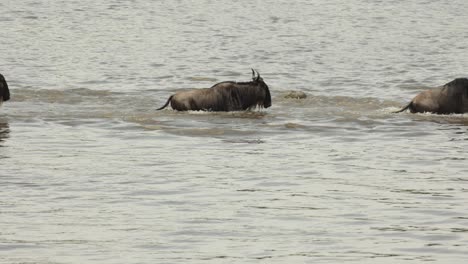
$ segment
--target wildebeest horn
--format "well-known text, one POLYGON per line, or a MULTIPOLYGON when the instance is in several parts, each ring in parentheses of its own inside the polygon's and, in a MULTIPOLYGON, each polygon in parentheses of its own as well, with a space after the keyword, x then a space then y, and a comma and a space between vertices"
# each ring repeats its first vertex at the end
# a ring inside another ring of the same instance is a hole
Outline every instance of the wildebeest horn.
POLYGON ((253 68, 251 69, 252 71, 252 79, 256 78, 255 77, 255 72, 253 68))
POLYGON ((258 71, 256 71, 257 75, 256 81, 259 81, 260 79, 260 73, 259 75, 258 71))

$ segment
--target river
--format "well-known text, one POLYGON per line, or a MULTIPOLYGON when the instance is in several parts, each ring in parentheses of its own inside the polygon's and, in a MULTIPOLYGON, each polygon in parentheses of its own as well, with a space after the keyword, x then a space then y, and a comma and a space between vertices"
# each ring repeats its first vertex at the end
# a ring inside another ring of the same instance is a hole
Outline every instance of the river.
POLYGON ((459 77, 468 77, 466 13, 468 9, 467 1, 399 0, 384 1, 344 0, 289 1, 135 0, 80 1, 8 0, 1 2, 0 70, 10 86, 11 99, 0 107, 0 263, 315 263, 466 263, 468 259, 468 119, 466 115, 392 114, 424 89, 441 85, 459 77), (226 113, 155 111, 176 91, 189 88, 205 88, 222 81, 250 81, 252 68, 258 70, 272 92, 272 108, 226 113), (283 96, 290 90, 306 92, 307 99, 288 99, 283 96))

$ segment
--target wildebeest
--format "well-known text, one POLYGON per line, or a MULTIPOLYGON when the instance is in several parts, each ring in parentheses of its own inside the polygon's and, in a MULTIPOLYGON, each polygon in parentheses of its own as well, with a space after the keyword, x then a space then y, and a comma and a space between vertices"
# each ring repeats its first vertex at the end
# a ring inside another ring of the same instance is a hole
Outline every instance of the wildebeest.
POLYGON ((269 88, 260 76, 260 74, 252 69, 252 81, 248 82, 239 82, 227 81, 218 83, 209 88, 191 90, 178 92, 170 96, 165 105, 156 110, 162 110, 170 103, 172 108, 179 111, 195 110, 212 111, 233 111, 246 110, 258 107, 262 107, 267 108, 271 106, 271 97, 269 88))
POLYGON ((1 73, 0 76, 0 103, 6 101, 8 101, 10 98, 10 93, 8 85, 3 75, 1 73))
POLYGON ((468 112, 468 78, 458 78, 442 86, 432 89, 424 91, 419 94, 407 105, 400 110, 394 113, 399 113, 409 109, 411 113, 422 113, 426 112, 438 114, 464 113, 468 112))

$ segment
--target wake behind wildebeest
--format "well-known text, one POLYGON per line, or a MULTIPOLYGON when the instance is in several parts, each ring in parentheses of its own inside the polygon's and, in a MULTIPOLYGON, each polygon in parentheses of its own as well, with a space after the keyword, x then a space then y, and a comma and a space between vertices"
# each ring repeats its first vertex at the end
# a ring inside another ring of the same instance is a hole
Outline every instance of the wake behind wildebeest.
POLYGON ((217 83, 210 88, 196 89, 178 92, 170 96, 165 105, 156 110, 162 110, 170 104, 173 109, 180 111, 196 110, 207 111, 239 111, 252 109, 258 107, 263 108, 267 108, 271 106, 271 97, 269 88, 259 73, 252 69, 252 81, 248 82, 240 82, 228 81, 217 83))

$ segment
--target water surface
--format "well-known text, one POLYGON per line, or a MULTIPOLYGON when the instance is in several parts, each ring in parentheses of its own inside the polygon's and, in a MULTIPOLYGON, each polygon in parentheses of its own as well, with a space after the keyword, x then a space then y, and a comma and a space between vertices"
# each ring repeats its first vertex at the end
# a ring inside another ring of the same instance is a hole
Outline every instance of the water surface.
POLYGON ((0 108, 0 263, 426 263, 465 263, 468 258, 467 174, 468 120, 467 115, 391 114, 421 90, 447 83, 456 77, 466 77, 467 60, 466 16, 468 5, 465 1, 314 1, 100 1, 27 1, 1 3, 0 71, 10 84, 12 99, 0 108), (177 89, 209 87, 219 81, 249 81, 251 68, 257 69, 271 89, 273 107, 249 112, 220 113, 156 111, 177 89), (288 90, 301 90, 309 96, 303 100, 282 98, 288 90))

